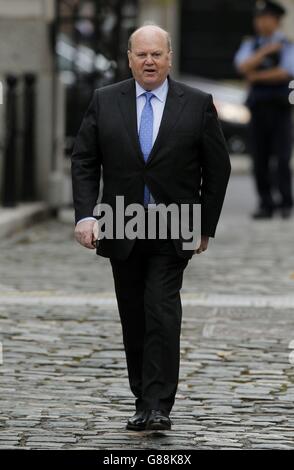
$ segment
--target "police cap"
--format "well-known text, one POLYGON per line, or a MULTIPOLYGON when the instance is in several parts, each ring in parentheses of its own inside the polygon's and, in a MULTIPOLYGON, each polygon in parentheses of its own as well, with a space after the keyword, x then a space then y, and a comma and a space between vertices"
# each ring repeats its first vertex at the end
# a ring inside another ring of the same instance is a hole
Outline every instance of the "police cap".
POLYGON ((266 14, 270 14, 279 18, 285 15, 286 14, 286 10, 283 6, 276 2, 269 0, 258 0, 255 5, 254 12, 254 16, 258 16, 266 14))

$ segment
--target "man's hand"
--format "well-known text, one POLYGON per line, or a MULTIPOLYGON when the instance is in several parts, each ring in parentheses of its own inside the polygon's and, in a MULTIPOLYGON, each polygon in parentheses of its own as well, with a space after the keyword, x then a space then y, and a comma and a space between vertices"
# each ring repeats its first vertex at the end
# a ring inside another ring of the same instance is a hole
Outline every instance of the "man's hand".
POLYGON ((249 73, 246 76, 247 82, 250 84, 252 84, 256 82, 257 80, 258 82, 259 76, 258 72, 254 71, 249 73))
POLYGON ((76 225, 74 235, 75 233, 75 238, 79 244, 80 243, 83 246, 89 249, 95 249, 96 247, 95 243, 98 238, 98 222, 93 220, 88 220, 79 223, 76 225))
POLYGON ((202 235, 201 237, 201 241, 200 245, 197 250, 194 251, 194 254, 201 254, 201 253, 206 251, 208 247, 209 239, 209 237, 207 236, 202 235))
POLYGON ((280 67, 276 67, 268 70, 255 71, 251 72, 246 75, 247 81, 252 84, 253 83, 264 82, 271 83, 275 83, 290 80, 290 76, 288 72, 284 69, 280 67))
POLYGON ((255 72, 266 56, 280 51, 282 47, 282 43, 271 43, 259 48, 256 52, 249 57, 249 58, 239 65, 238 69, 241 74, 248 78, 248 74, 255 72))
POLYGON ((280 51, 283 45, 281 44, 283 43, 270 43, 260 48, 259 50, 263 57, 280 51))

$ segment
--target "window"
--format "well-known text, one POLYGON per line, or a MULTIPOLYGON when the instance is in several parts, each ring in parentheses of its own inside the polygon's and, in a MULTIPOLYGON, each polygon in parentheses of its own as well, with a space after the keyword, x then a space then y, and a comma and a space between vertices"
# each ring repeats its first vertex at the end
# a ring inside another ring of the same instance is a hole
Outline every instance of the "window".
POLYGON ((236 78, 236 73, 233 66, 233 58, 243 36, 252 34, 252 13, 254 0, 183 0, 181 3, 181 50, 180 69, 182 73, 196 75, 208 78, 222 79, 229 78, 236 78))

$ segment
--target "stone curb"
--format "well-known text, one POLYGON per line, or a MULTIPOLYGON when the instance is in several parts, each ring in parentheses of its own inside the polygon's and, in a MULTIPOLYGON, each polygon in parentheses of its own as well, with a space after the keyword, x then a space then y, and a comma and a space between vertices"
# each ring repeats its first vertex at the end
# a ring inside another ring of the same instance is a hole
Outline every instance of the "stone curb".
POLYGON ((45 219, 49 216, 50 212, 49 206, 43 202, 37 202, 31 203, 21 204, 14 208, 6 208, 0 207, 0 239, 6 238, 15 233, 27 227, 32 224, 40 221, 45 219))

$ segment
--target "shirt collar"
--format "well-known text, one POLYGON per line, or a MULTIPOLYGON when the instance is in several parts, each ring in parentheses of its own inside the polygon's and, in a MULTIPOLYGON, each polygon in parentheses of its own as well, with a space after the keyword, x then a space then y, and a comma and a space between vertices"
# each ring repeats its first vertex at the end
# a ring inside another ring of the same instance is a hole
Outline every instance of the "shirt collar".
POLYGON ((278 30, 274 32, 271 38, 273 40, 277 40, 277 41, 281 40, 280 41, 285 39, 285 35, 282 31, 278 30))
MULTIPOLYGON (((168 90, 168 79, 166 78, 164 82, 157 88, 153 90, 152 91, 152 92, 156 98, 160 100, 162 102, 164 102, 166 98, 168 90)), ((136 86, 136 96, 137 98, 146 93, 146 91, 137 81, 135 82, 136 86)))

